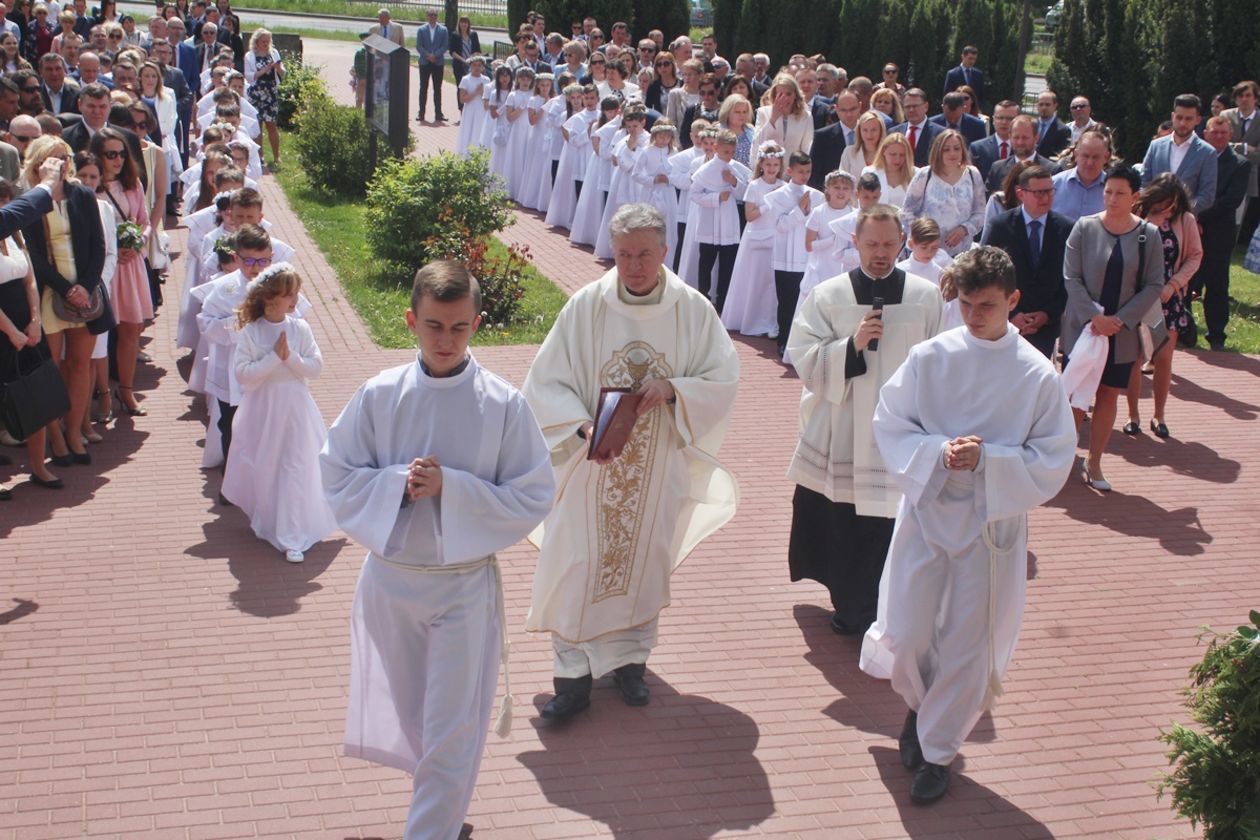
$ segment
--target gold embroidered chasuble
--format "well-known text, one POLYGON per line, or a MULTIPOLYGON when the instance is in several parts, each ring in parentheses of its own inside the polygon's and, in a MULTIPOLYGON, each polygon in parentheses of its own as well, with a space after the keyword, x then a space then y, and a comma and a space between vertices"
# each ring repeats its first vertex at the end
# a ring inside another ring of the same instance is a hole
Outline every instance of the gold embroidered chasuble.
POLYGON ((529 539, 541 549, 526 629, 552 632, 572 643, 591 641, 611 632, 637 627, 655 618, 669 602, 669 575, 697 544, 733 517, 738 495, 736 480, 716 459, 738 388, 738 361, 734 346, 710 303, 665 268, 657 292, 635 302, 627 297, 614 269, 579 292, 566 305, 532 365, 523 389, 551 448, 558 486, 556 506, 529 539), (622 456, 604 467, 586 459, 586 442, 576 436, 577 428, 594 418, 601 386, 636 389, 652 379, 669 379, 677 399, 639 418, 622 456))

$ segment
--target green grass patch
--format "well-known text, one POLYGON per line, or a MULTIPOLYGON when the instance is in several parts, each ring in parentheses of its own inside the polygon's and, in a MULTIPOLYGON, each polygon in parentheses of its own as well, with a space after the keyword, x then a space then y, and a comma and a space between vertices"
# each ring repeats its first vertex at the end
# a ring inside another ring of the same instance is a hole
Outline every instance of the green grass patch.
MULTIPOLYGON (((1226 349, 1247 354, 1260 354, 1260 275, 1249 272, 1241 266, 1245 248, 1239 246, 1233 257, 1230 275, 1230 317, 1226 328, 1227 334, 1226 349)), ((1206 346, 1206 340, 1203 336, 1206 330, 1206 323, 1201 302, 1194 302, 1193 307, 1194 317, 1200 333, 1199 346, 1206 346)))
POLYGON ((1024 68, 1026 74, 1039 75, 1045 75, 1048 71, 1052 63, 1054 57, 1052 52, 1034 52, 1030 51, 1026 56, 1024 68))
MULTIPOLYGON (((349 2, 349 0, 248 0, 236 11, 271 11, 298 14, 316 14, 355 17, 375 21, 377 10, 382 6, 373 2, 349 2)), ((506 28, 506 16, 481 13, 472 13, 467 15, 471 20, 474 28, 481 26, 502 29, 506 28)), ((410 24, 412 28, 418 23, 423 21, 423 9, 418 9, 413 13, 407 10, 399 13, 405 16, 414 16, 417 20, 407 20, 402 17, 398 18, 404 25, 410 24)), ((414 32, 408 32, 409 42, 414 43, 414 32)))
MULTIPOLYGON (((410 283, 403 284, 374 256, 365 242, 364 205, 336 197, 331 197, 313 188, 291 156, 291 164, 280 171, 277 176, 290 204, 335 272, 346 297, 367 325, 372 339, 380 346, 393 349, 415 347, 414 337, 405 329, 404 314, 410 301, 410 283)), ((537 344, 542 342, 567 299, 566 295, 531 265, 524 281, 526 295, 522 302, 522 317, 518 323, 510 325, 483 325, 473 339, 473 345, 537 344)), ((507 249, 496 239, 492 239, 491 253, 500 255, 507 249)))

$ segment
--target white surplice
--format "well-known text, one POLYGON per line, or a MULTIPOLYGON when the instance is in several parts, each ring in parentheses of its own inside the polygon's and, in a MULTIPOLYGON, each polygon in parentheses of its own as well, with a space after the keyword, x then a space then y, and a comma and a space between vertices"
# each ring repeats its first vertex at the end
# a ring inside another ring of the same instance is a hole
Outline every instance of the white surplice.
POLYGON ((497 568, 485 559, 520 540, 543 519, 554 497, 554 480, 547 447, 526 401, 511 385, 470 360, 466 368, 453 376, 437 379, 426 374, 418 361, 382 372, 358 389, 331 428, 320 458, 324 490, 340 527, 370 552, 361 572, 352 610, 350 693, 345 732, 345 754, 414 773, 413 800, 404 837, 408 840, 448 840, 457 836, 472 796, 495 693, 501 645, 501 599, 496 582, 497 568), (436 456, 443 472, 440 496, 403 504, 409 466, 414 458, 436 456))
POLYGON ((564 643, 585 645, 594 677, 627 663, 599 649, 600 640, 653 622, 669 601, 669 575, 698 543, 733 517, 739 495, 735 479, 717 459, 738 386, 739 365, 735 349, 710 303, 663 267, 659 301, 636 305, 623 299, 616 268, 578 292, 565 306, 532 365, 523 390, 537 414, 556 466, 558 489, 557 506, 530 539, 541 547, 526 630, 548 632, 564 643), (621 457, 605 467, 586 459, 586 445, 575 432, 595 415, 601 387, 635 388, 652 379, 669 379, 677 400, 641 416, 621 457))
POLYGON ((793 322, 787 348, 802 383, 800 439, 787 475, 790 480, 835 502, 853 503, 859 516, 895 517, 901 494, 888 477, 872 436, 871 423, 881 388, 905 359, 913 346, 937 333, 943 302, 937 285, 913 275, 906 275, 901 303, 883 307, 884 330, 876 351, 862 350, 867 372, 851 379, 845 377, 848 345, 871 306, 857 304, 849 273, 820 283, 802 303, 793 322))
POLYGON ((872 429, 891 476, 904 494, 881 582, 878 619, 864 638, 860 665, 868 674, 887 679, 918 716, 918 734, 926 761, 947 766, 986 707, 1001 693, 1000 682, 1012 657, 1022 619, 1026 581, 1027 511, 1053 498, 1063 486, 1074 459, 1077 438, 1063 385, 1050 362, 1008 324, 1006 334, 995 342, 975 338, 964 325, 913 347, 906 361, 882 389, 872 429), (975 471, 949 471, 942 461, 948 440, 973 434, 983 438, 981 460, 975 471))

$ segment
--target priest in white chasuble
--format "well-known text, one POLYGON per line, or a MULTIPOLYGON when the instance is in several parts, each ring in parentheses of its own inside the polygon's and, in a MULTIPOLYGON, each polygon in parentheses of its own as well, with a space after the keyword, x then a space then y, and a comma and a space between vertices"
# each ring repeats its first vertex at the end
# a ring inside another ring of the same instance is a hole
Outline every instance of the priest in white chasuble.
POLYGON ((1058 494, 1075 459, 1076 432, 1063 385, 1052 365, 1008 320, 1019 300, 1014 265, 1001 249, 984 247, 961 254, 952 266, 964 325, 913 347, 907 360, 882 389, 873 424, 875 437, 890 474, 903 493, 880 592, 879 617, 864 639, 860 667, 873 676, 888 678, 910 708, 900 739, 901 762, 916 772, 910 786, 911 801, 926 805, 946 795, 951 763, 981 714, 1001 692, 1000 683, 1013 654, 1022 619, 1027 571, 1027 512, 1058 494))
POLYGON ((664 218, 649 204, 631 204, 620 208, 609 223, 616 267, 575 294, 565 306, 532 365, 522 389, 551 448, 557 483, 556 507, 530 538, 541 549, 526 630, 553 634, 556 695, 543 707, 544 720, 563 722, 589 706, 592 680, 611 672, 625 702, 641 706, 649 701, 644 668, 656 640, 658 616, 670 601, 670 575, 696 545, 732 518, 739 494, 735 478, 717 459, 737 392, 739 368, 736 350, 711 303, 662 265, 668 247, 664 218), (597 460, 587 458, 601 388, 622 388, 644 393, 629 437, 621 451, 597 460))
POLYGON ((800 439, 787 476, 796 483, 789 551, 789 568, 791 580, 812 579, 828 587, 833 608, 832 629, 842 635, 863 633, 876 617, 879 583, 901 494, 886 474, 870 428, 881 387, 905 359, 913 346, 937 333, 944 303, 937 284, 894 267, 904 241, 896 208, 875 204, 858 214, 854 236, 860 267, 817 285, 800 305, 788 338, 789 354, 802 381, 800 439))

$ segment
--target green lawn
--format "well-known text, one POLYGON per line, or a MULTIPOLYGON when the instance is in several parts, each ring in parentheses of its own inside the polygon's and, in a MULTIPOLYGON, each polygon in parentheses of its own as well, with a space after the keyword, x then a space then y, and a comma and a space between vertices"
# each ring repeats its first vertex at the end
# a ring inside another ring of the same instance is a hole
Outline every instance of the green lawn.
MULTIPOLYGON (((368 19, 374 19, 380 6, 370 2, 348 2, 348 0, 249 0, 243 5, 252 10, 268 10, 298 14, 316 14, 346 16, 368 19)), ((474 27, 506 28, 506 16, 475 13, 468 13, 474 27)), ((408 10, 400 12, 399 20, 409 23, 423 22, 420 10, 413 12, 408 10)))
MULTIPOLYGON (((290 204, 336 273, 347 298, 368 326, 371 338, 384 348, 411 348, 416 343, 404 324, 404 313, 410 302, 410 284, 400 284, 372 254, 365 241, 363 205, 326 195, 312 188, 293 157, 291 163, 277 174, 290 204)), ((520 322, 506 327, 484 325, 472 341, 473 345, 541 344, 567 299, 562 291, 531 266, 524 284, 526 290, 520 322)), ((501 254, 506 248, 497 240, 492 240, 491 252, 501 254)))
POLYGON ((1054 57, 1052 53, 1039 53, 1030 51, 1026 56, 1024 68, 1026 74, 1039 75, 1044 75, 1048 72, 1054 57))
MULTIPOLYGON (((1230 319, 1227 325, 1227 349, 1249 354, 1260 354, 1260 276, 1244 269, 1241 264, 1245 248, 1240 248, 1235 251, 1230 277, 1230 319)), ((1202 337, 1205 330, 1205 322, 1201 303, 1195 302, 1193 308, 1200 335, 1199 346, 1206 347, 1206 340, 1202 337)))

